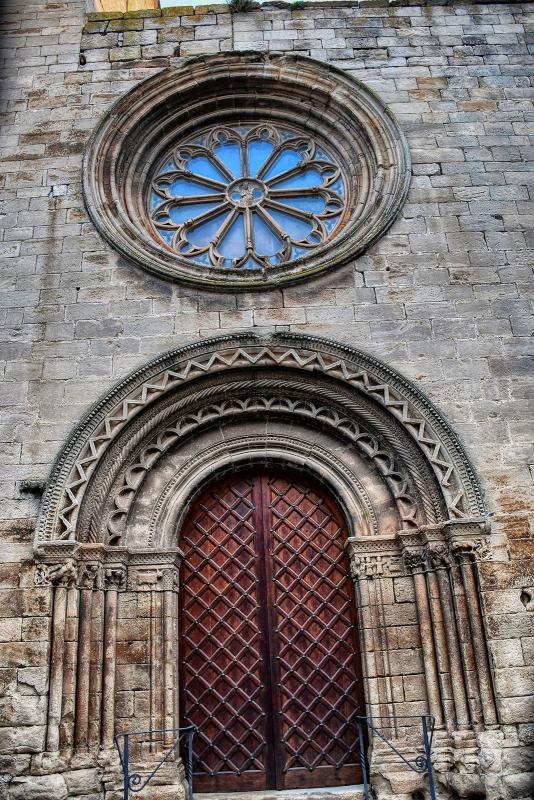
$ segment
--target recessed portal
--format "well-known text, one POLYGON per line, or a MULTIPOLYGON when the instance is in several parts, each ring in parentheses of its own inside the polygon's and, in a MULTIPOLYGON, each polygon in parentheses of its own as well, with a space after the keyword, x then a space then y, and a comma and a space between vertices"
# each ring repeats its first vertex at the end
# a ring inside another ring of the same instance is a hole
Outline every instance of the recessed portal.
POLYGON ((182 724, 193 723, 198 729, 195 739, 194 784, 196 791, 238 791, 355 784, 360 778, 356 726, 350 721, 356 713, 363 713, 362 684, 353 590, 344 545, 348 533, 339 507, 323 486, 297 474, 249 470, 213 483, 194 504, 183 527, 179 544, 183 552, 180 603, 180 703, 182 724))

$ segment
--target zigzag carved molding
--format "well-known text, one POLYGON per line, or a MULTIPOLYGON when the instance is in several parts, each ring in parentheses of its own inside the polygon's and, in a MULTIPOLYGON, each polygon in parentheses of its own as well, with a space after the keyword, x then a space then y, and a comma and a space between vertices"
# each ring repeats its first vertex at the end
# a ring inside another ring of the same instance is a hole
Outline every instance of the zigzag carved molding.
POLYGON ((418 500, 410 495, 408 481, 397 466, 392 454, 382 448, 376 436, 361 427, 356 421, 341 415, 335 410, 309 401, 297 401, 287 398, 262 396, 244 399, 234 399, 218 403, 212 403, 194 413, 188 412, 172 426, 166 427, 144 447, 137 459, 124 473, 122 483, 114 497, 115 510, 108 522, 109 544, 117 545, 121 543, 128 512, 147 472, 153 468, 158 459, 180 439, 189 435, 200 426, 239 414, 258 412, 281 412, 309 418, 340 431, 372 460, 389 485, 401 518, 407 528, 417 528, 420 523, 418 519, 418 500))
POLYGON ((460 518, 484 512, 482 496, 469 460, 456 436, 434 406, 409 382, 377 360, 359 351, 314 337, 284 334, 266 340, 244 334, 213 339, 201 345, 185 347, 157 359, 128 378, 99 403, 81 424, 65 447, 56 464, 44 502, 38 539, 75 539, 78 513, 88 482, 109 445, 126 425, 155 401, 176 388, 212 373, 228 370, 276 367, 314 372, 337 380, 374 399, 396 419, 416 442, 433 470, 444 497, 451 518, 460 518))

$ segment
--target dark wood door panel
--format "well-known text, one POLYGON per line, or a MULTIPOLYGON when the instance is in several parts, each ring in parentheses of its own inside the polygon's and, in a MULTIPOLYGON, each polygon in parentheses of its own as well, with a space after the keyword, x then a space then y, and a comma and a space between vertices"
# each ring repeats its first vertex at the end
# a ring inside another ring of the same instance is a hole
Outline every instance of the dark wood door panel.
POLYGON ((194 783, 197 791, 216 789, 247 790, 266 788, 266 700, 263 676, 265 656, 262 643, 257 571, 257 507, 255 499, 255 483, 243 477, 214 486, 196 504, 184 528, 181 545, 184 555, 181 576, 180 660, 181 668, 181 706, 188 721, 197 727, 194 751, 194 783))
POLYGON ((243 790, 343 785, 359 780, 356 728, 348 722, 360 707, 361 685, 352 591, 344 549, 346 530, 338 508, 322 489, 292 475, 261 473, 229 477, 210 488, 195 505, 184 527, 180 544, 184 554, 181 583, 180 658, 182 718, 196 725, 194 781, 198 791, 243 790))
POLYGON ((353 593, 344 546, 347 532, 339 511, 322 490, 298 479, 278 476, 265 478, 270 513, 268 565, 271 571, 274 596, 276 661, 278 674, 279 706, 279 738, 282 742, 278 762, 278 785, 282 788, 295 788, 300 786, 337 785, 355 781, 359 773, 357 731, 351 720, 360 708, 361 687, 353 602, 353 593))

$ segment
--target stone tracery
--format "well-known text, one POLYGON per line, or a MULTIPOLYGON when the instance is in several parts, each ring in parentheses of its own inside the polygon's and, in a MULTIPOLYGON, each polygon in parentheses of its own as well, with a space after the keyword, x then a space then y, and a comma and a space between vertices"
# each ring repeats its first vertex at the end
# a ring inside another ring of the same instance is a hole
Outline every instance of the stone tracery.
POLYGON ((236 126, 213 129, 173 148, 172 154, 166 154, 153 180, 149 200, 151 221, 163 241, 177 253, 202 265, 238 269, 257 269, 296 259, 331 238, 347 206, 344 180, 333 158, 308 135, 268 123, 258 126, 236 126))

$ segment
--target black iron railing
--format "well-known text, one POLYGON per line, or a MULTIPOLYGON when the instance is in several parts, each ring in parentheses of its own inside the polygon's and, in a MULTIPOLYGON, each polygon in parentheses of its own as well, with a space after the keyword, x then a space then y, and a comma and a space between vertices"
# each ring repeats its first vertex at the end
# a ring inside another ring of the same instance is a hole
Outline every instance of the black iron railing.
POLYGON ((123 800, 129 800, 130 792, 140 792, 146 787, 159 770, 168 760, 182 742, 186 741, 187 756, 184 760, 185 771, 188 784, 188 800, 193 800, 193 789, 192 785, 193 777, 193 737, 196 730, 193 725, 181 728, 163 729, 121 733, 115 735, 115 744, 117 748, 123 773, 123 800), (154 735, 160 735, 173 734, 173 739, 157 764, 149 774, 144 776, 136 772, 130 773, 130 737, 149 737, 152 743, 154 735), (120 742, 122 738, 123 746, 121 751, 120 742))
POLYGON ((411 715, 398 716, 381 716, 373 717, 359 716, 355 717, 358 727, 360 751, 360 758, 364 788, 365 800, 369 800, 369 785, 365 746, 365 727, 375 734, 413 771, 419 774, 427 773, 431 800, 436 800, 435 787, 431 757, 431 753, 435 723, 435 717, 428 715, 415 716, 411 715), (382 732, 375 727, 374 723, 382 720, 397 721, 402 719, 407 720, 421 719, 422 731, 422 740, 424 755, 417 755, 413 761, 409 760, 386 738, 382 732))

